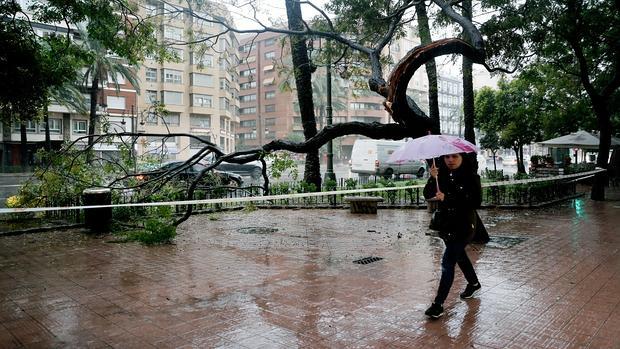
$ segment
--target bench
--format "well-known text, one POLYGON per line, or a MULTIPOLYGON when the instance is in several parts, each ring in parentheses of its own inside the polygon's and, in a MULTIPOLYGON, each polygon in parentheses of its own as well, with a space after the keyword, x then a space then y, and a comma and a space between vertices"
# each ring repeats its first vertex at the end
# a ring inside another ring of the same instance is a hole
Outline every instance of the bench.
POLYGON ((343 198, 345 202, 350 203, 350 212, 352 213, 377 214, 377 206, 379 202, 383 202, 385 200, 381 197, 367 196, 349 196, 343 198))

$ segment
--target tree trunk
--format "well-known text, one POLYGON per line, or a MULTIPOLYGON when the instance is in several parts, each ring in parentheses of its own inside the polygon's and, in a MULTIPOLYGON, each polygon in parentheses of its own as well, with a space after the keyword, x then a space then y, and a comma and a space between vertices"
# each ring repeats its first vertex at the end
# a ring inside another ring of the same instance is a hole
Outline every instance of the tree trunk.
POLYGON ((46 104, 44 108, 44 114, 43 114, 45 126, 45 148, 46 152, 50 152, 51 150, 51 140, 50 136, 49 119, 49 114, 48 105, 46 104))
POLYGON ((20 149, 21 163, 22 171, 26 172, 28 165, 29 161, 28 154, 27 131, 26 130, 26 121, 22 120, 20 122, 20 149))
POLYGON ((526 173, 524 161, 523 152, 523 146, 519 146, 519 153, 517 158, 518 160, 518 168, 517 172, 525 174, 526 173))
POLYGON ((93 142, 97 121, 97 100, 99 88, 98 84, 99 82, 97 74, 93 74, 93 78, 90 90, 90 111, 88 131, 89 138, 88 139, 88 143, 90 146, 93 142))
MULTIPOLYGON (((437 72, 435 59, 432 59, 425 63, 425 64, 429 85, 428 94, 429 92, 429 117, 437 121, 437 129, 431 131, 435 134, 441 133, 440 126, 440 118, 438 104, 438 95, 437 72)), ((425 3, 424 1, 421 1, 416 4, 416 9, 418 21, 418 28, 422 46, 423 45, 429 45, 432 41, 431 33, 429 27, 425 3)))
MULTIPOLYGON (((597 116, 599 131, 599 150, 597 158, 597 167, 607 169, 610 150, 612 132, 611 115, 608 110, 609 109, 606 103, 602 99, 592 98, 593 107, 597 116)), ((607 172, 602 172, 594 176, 594 178, 591 195, 592 200, 602 201, 605 200, 605 187, 608 181, 608 177, 607 172)))
MULTIPOLYGON (((462 67, 463 73, 463 101, 464 123, 464 138, 474 144, 475 144, 474 122, 474 104, 473 81, 472 67, 473 67, 472 61, 463 55, 462 67)), ((472 0, 464 0, 462 4, 462 13, 465 18, 471 21, 472 17, 472 0)), ((465 30, 463 31, 464 41, 471 43, 471 39, 465 30)))
MULTIPOLYGON (((290 36, 291 49, 297 93, 304 135, 305 139, 308 140, 317 134, 317 128, 312 97, 311 70, 308 57, 306 44, 304 38, 299 36, 290 36)), ((304 175, 304 181, 315 185, 317 190, 321 190, 321 180, 319 156, 318 150, 307 153, 306 157, 304 175)), ((299 2, 294 0, 286 0, 287 17, 290 30, 304 30, 304 25, 302 19, 301 10, 299 2)))

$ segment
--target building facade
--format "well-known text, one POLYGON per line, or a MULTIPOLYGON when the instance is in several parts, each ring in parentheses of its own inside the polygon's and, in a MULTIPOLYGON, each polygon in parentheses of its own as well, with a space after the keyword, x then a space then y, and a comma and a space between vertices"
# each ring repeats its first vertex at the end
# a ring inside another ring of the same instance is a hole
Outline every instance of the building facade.
MULTIPOLYGON (((187 8, 160 2, 147 3, 143 7, 147 15, 154 16, 159 20, 158 40, 166 44, 177 59, 172 61, 159 62, 155 59, 147 59, 140 70, 141 86, 141 94, 138 100, 136 115, 139 132, 154 133, 180 133, 191 134, 216 144, 226 153, 235 151, 235 134, 239 119, 239 73, 237 69, 239 62, 237 51, 239 44, 234 33, 226 31, 221 24, 203 20, 191 14, 187 8), (157 118, 150 112, 152 104, 157 101, 163 103, 169 113, 157 118), (184 43, 202 41, 201 43, 189 45, 184 43)), ((202 141, 185 137, 161 138, 163 137, 142 137, 139 142, 139 153, 159 153, 162 149, 168 159, 186 160, 204 147, 202 141)), ((228 21, 228 13, 222 8, 218 14, 194 12, 198 17, 228 21)))

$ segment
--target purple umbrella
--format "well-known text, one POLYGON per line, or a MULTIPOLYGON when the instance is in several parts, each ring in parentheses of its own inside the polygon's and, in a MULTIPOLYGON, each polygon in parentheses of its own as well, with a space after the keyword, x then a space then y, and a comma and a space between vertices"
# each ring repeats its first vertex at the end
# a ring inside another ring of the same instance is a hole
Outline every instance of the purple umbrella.
POLYGON ((463 153, 478 152, 478 148, 473 144, 465 140, 455 136, 445 135, 428 135, 408 140, 405 144, 393 152, 387 162, 400 164, 408 161, 426 159, 433 159, 434 166, 434 158, 444 155, 459 153, 463 153))
POLYGON ((402 163, 414 160, 429 159, 449 154, 461 153, 478 152, 479 150, 475 145, 465 140, 455 136, 445 135, 428 135, 408 140, 405 144, 393 152, 387 162, 394 163, 402 163))

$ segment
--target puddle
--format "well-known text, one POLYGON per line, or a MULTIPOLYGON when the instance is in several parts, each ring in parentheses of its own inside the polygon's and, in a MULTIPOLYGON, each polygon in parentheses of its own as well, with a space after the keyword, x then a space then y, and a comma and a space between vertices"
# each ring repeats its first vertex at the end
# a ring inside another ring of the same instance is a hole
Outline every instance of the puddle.
POLYGON ((528 239, 524 237, 502 236, 490 236, 490 241, 484 247, 502 249, 507 249, 516 245, 528 239))

